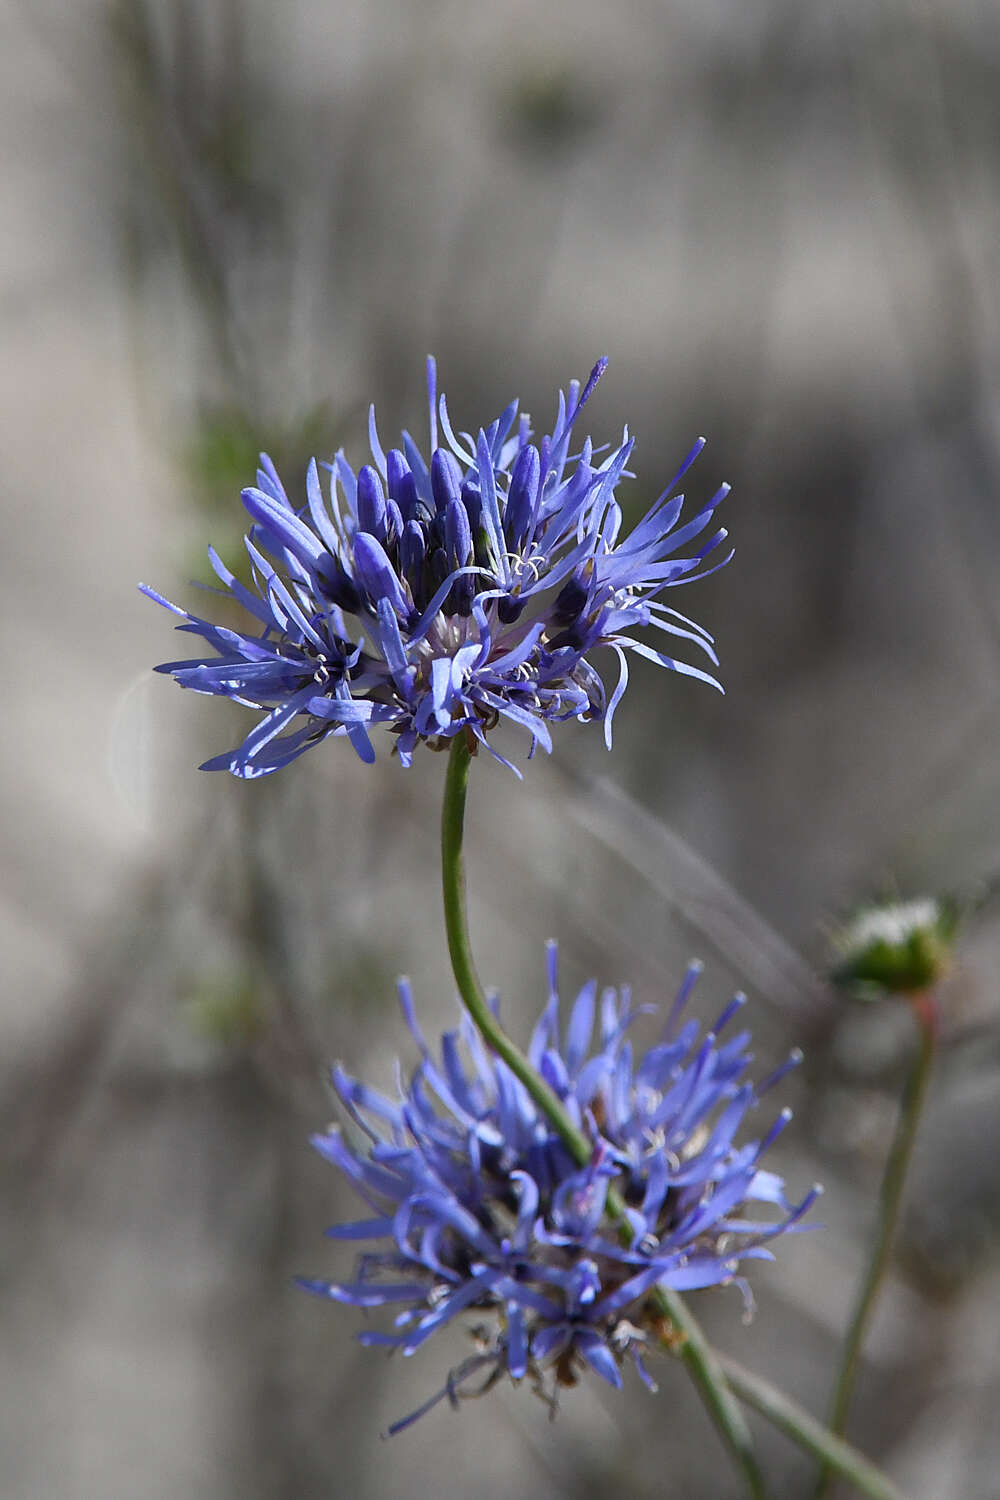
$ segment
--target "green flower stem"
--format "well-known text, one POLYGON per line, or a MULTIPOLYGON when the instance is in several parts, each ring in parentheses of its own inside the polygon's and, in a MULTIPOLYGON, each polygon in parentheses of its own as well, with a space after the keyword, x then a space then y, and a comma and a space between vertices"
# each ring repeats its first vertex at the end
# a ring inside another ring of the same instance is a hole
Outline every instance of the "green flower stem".
MULTIPOLYGON (((932 992, 910 997, 913 1011, 919 1026, 919 1046, 903 1092, 894 1136, 881 1185, 878 1222, 870 1259, 844 1342, 838 1379, 830 1411, 830 1430, 841 1437, 845 1431, 861 1349, 889 1260, 900 1208, 901 1198, 934 1056, 938 1029, 938 1008, 932 992)), ((814 1492, 815 1500, 824 1500, 833 1478, 830 1462, 823 1463, 814 1492)))
MULTIPOLYGON (((586 1135, 575 1125, 555 1093, 533 1069, 527 1057, 506 1034, 489 1005, 475 969, 468 932, 463 845, 465 808, 472 750, 464 734, 453 738, 446 779, 442 815, 442 867, 445 922, 451 963, 462 1001, 487 1044, 502 1058, 552 1124, 573 1157, 583 1166, 591 1159, 592 1147, 586 1135)), ((674 1333, 669 1341, 689 1369, 706 1406, 743 1475, 752 1500, 765 1500, 766 1493, 747 1421, 727 1385, 717 1359, 691 1313, 676 1294, 658 1288, 654 1300, 660 1315, 669 1321, 674 1333)), ((608 1211, 626 1238, 631 1237, 621 1200, 615 1193, 608 1193, 608 1211)))
POLYGON ((465 807, 472 753, 463 734, 453 738, 445 784, 442 818, 442 866, 445 924, 452 967, 462 1002, 485 1040, 522 1083, 541 1111, 547 1116, 572 1155, 584 1166, 593 1152, 586 1136, 574 1123, 554 1092, 532 1067, 527 1057, 505 1033, 487 1000, 474 965, 467 922, 463 844, 465 807))
POLYGON ((733 1391, 719 1356, 709 1343, 700 1326, 678 1293, 658 1286, 650 1298, 659 1315, 668 1321, 672 1331, 667 1345, 685 1364, 713 1421, 722 1435, 745 1479, 748 1491, 755 1500, 766 1500, 766 1485, 755 1451, 751 1432, 743 1414, 733 1398, 733 1391))
POLYGON ((906 1500, 901 1491, 879 1470, 850 1444, 834 1434, 794 1401, 767 1381, 747 1371, 729 1357, 719 1354, 716 1358, 728 1381, 731 1390, 743 1401, 767 1419, 801 1447, 819 1459, 831 1474, 836 1473, 853 1484, 856 1490, 874 1500, 906 1500))

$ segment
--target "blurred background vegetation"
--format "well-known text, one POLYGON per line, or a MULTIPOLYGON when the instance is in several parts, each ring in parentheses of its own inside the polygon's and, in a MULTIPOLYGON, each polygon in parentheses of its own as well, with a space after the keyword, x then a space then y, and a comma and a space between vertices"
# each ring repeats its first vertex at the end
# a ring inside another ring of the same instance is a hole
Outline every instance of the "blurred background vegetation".
MULTIPOLYGON (((947 988, 944 1050, 920 1147, 896 1273, 872 1339, 853 1435, 917 1497, 997 1497, 1000 1169, 989 1145, 1000 1123, 997 955, 1000 508, 1000 10, 975 3, 737 3, 495 4, 217 0, 8 0, 0 9, 7 209, 1 240, 9 725, 2 752, 5 1186, 0 1490, 12 1499, 116 1497, 727 1496, 738 1492, 680 1370, 664 1369, 659 1398, 579 1389, 554 1425, 524 1391, 433 1417, 390 1445, 376 1434, 444 1376, 447 1351, 389 1363, 354 1346, 355 1314, 306 1300, 289 1279, 346 1265, 321 1230, 346 1210, 346 1193, 305 1143, 330 1110, 322 1066, 335 1055, 388 1086, 403 1037, 392 979, 409 971, 430 1030, 453 1006, 435 893, 441 760, 364 768, 338 743, 261 785, 198 776, 195 765, 242 736, 239 710, 177 693, 148 668, 175 653, 168 620, 133 592, 139 577, 188 604, 210 540, 232 563, 243 532, 238 494, 266 448, 293 493, 312 455, 363 454, 368 400, 377 400, 381 432, 424 427, 423 361, 430 349, 461 425, 489 420, 516 392, 543 428, 559 387, 609 353, 612 365, 588 411, 594 440, 637 434, 631 505, 641 512, 700 430, 710 438, 688 490, 704 497, 726 477, 736 560, 684 602, 717 635, 728 697, 640 670, 619 716, 613 760, 595 731, 568 725, 552 761, 533 761, 521 786, 495 766, 477 767, 470 810, 472 917, 484 974, 503 990, 512 1026, 526 1027, 543 1000, 542 939, 558 934, 569 979, 631 980, 643 1001, 666 997, 692 952, 706 958, 702 1014, 739 984, 750 989, 761 1066, 803 1044, 808 1066, 787 1091, 799 1118, 779 1148, 794 1189, 825 1179, 824 1232, 789 1243, 757 1279, 758 1320, 744 1329, 735 1294, 704 1294, 698 1308, 719 1343, 823 1408, 911 1039, 904 1010, 836 998, 821 979, 830 927, 876 891, 982 896, 947 988)), ((803 1461, 768 1431, 760 1437, 781 1496, 809 1493, 803 1461)))

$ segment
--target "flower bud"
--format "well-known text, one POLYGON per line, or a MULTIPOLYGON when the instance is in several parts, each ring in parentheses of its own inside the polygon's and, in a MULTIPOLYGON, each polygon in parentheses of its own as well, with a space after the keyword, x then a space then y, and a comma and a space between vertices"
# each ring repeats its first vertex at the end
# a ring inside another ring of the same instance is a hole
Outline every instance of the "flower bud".
POLYGON ((958 912, 954 902, 927 897, 905 902, 873 904, 859 910, 855 917, 833 938, 837 961, 831 975, 835 983, 853 989, 864 998, 878 999, 885 993, 917 994, 934 986, 946 970, 958 922, 958 912))

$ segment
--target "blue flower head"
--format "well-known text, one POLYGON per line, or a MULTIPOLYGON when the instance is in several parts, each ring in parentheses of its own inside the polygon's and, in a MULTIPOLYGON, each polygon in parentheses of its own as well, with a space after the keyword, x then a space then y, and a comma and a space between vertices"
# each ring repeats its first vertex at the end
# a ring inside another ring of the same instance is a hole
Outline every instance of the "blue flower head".
POLYGON ((404 1428, 442 1398, 475 1393, 505 1375, 529 1382, 549 1403, 587 1367, 616 1388, 628 1361, 654 1390, 643 1354, 658 1317, 648 1298, 657 1285, 684 1291, 736 1282, 749 1300, 740 1262, 772 1257, 767 1243, 800 1221, 819 1189, 794 1206, 786 1200, 781 1179, 761 1166, 762 1156, 791 1116, 786 1110, 756 1138, 737 1144, 736 1136, 767 1090, 799 1059, 797 1053, 760 1087, 746 1082, 748 1032, 721 1038, 744 999, 738 995, 705 1037, 682 1013, 700 966, 690 966, 657 1044, 638 1058, 628 1034, 636 1013, 627 994, 585 985, 575 1000, 564 1034, 560 1026, 555 944, 549 951, 549 999, 531 1040, 529 1058, 592 1142, 591 1160, 581 1169, 507 1065, 486 1049, 464 1012, 460 1032, 445 1032, 436 1058, 420 1035, 407 982, 399 983, 403 1011, 422 1058, 392 1100, 336 1068, 333 1086, 359 1133, 350 1141, 336 1126, 313 1139, 316 1149, 343 1173, 367 1204, 371 1216, 330 1229, 331 1237, 367 1245, 349 1282, 302 1281, 307 1290, 336 1301, 395 1313, 390 1331, 368 1328, 358 1335, 362 1343, 414 1352, 461 1313, 471 1317, 475 1351, 425 1405, 390 1430, 404 1428), (605 1209, 612 1184, 626 1207, 627 1234, 608 1221, 605 1209))
POLYGON ((437 748, 464 730, 491 750, 488 734, 502 718, 525 728, 534 746, 551 749, 549 724, 572 718, 602 720, 610 747, 612 717, 627 685, 627 651, 718 686, 713 676, 634 637, 636 627, 648 627, 685 641, 716 662, 709 634, 660 600, 664 591, 714 570, 726 532, 711 525, 726 484, 684 525, 676 486, 704 445, 700 439, 650 511, 627 537, 621 538, 622 512, 615 495, 634 446, 626 431, 618 448, 598 454, 588 437, 574 449, 574 424, 608 362, 600 361, 582 390, 576 381, 560 397, 553 431, 536 444, 516 401, 476 436, 453 431, 444 397, 437 399, 434 360, 428 360, 430 462, 405 431, 399 448, 383 451, 371 409, 368 434, 372 461, 355 473, 341 450, 328 468, 328 495, 314 460, 306 473, 306 504, 294 505, 267 457, 242 499, 253 523, 246 539, 254 587, 241 583, 211 548, 208 557, 219 580, 253 620, 244 630, 215 625, 143 589, 183 620, 177 629, 203 638, 211 654, 159 666, 185 688, 226 697, 266 712, 239 747, 204 764, 246 778, 271 773, 330 735, 347 736, 363 761, 375 759, 368 730, 382 724, 396 736, 395 749, 406 766, 420 741, 437 748), (590 658, 597 647, 611 648, 621 673, 610 697, 590 658))

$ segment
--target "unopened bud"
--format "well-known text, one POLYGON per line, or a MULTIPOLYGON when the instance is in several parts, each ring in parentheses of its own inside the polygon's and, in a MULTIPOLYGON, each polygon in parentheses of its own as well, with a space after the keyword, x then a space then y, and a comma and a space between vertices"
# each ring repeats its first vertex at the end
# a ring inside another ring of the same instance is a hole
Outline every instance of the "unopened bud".
POLYGON ((831 973, 834 982, 853 989, 865 998, 876 999, 886 992, 912 994, 927 990, 939 981, 946 969, 957 926, 958 912, 954 902, 927 897, 899 903, 874 904, 863 908, 833 939, 837 962, 831 973))

